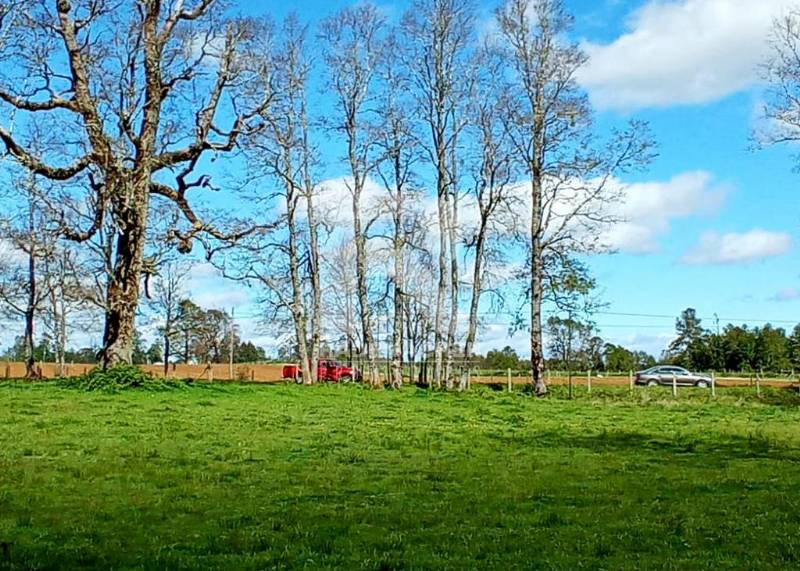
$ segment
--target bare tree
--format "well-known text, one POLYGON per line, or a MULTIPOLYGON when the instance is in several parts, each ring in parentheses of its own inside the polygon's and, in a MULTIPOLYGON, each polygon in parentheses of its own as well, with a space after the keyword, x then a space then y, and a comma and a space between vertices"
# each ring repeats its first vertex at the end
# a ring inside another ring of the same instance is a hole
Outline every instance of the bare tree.
POLYGON ((349 240, 344 240, 325 253, 323 266, 325 273, 326 280, 324 311, 327 318, 330 322, 331 329, 339 334, 339 338, 344 342, 348 355, 348 363, 352 366, 355 354, 361 354, 363 349, 362 338, 356 317, 357 297, 357 280, 352 271, 355 264, 355 251, 354 244, 349 240))
POLYGON ((469 108, 470 131, 473 139, 474 154, 471 158, 472 194, 478 213, 477 225, 465 240, 467 248, 474 251, 474 256, 468 324, 464 349, 464 358, 468 363, 472 357, 477 332, 479 307, 485 288, 484 276, 492 234, 509 232, 507 217, 501 216, 516 204, 513 184, 518 173, 509 136, 504 120, 506 91, 505 82, 505 61, 501 52, 489 43, 485 43, 480 51, 476 68, 477 80, 469 108))
POLYGON ((163 342, 164 377, 169 375, 169 361, 172 356, 171 343, 178 333, 177 326, 178 317, 181 311, 181 303, 186 297, 185 285, 191 266, 185 261, 172 259, 160 264, 154 283, 153 294, 148 301, 149 306, 161 322, 159 329, 163 342))
POLYGON ((453 256, 456 246, 452 243, 457 222, 457 204, 451 205, 451 198, 457 197, 457 187, 454 191, 455 176, 452 170, 456 163, 453 159, 458 135, 463 122, 459 116, 459 108, 465 96, 464 81, 468 76, 468 52, 473 30, 472 5, 461 0, 416 0, 403 19, 403 30, 409 44, 408 63, 416 89, 418 114, 430 137, 424 137, 423 147, 435 171, 439 236, 437 297, 435 306, 434 331, 434 383, 438 386, 450 381, 444 365, 451 362, 450 355, 456 324, 458 305, 458 278, 457 261, 453 256), (447 336, 443 326, 448 282, 450 286, 451 317, 447 336), (450 270, 448 273, 448 254, 450 258, 450 270))
MULTIPOLYGON (((420 212, 407 212, 408 226, 404 275, 404 315, 407 358, 412 367, 412 378, 415 371, 413 367, 420 357, 421 365, 427 367, 434 326, 433 313, 437 295, 436 265, 432 254, 426 246, 428 238, 427 228, 423 221, 424 214, 420 212)), ((432 383, 427 370, 420 369, 420 382, 432 383)))
MULTIPOLYGON (((81 318, 88 307, 88 293, 75 248, 62 242, 54 247, 41 261, 45 288, 48 293, 48 302, 43 309, 44 323, 54 344, 54 354, 58 374, 64 374, 66 353, 69 331, 75 328, 70 322, 72 317, 81 318)), ((81 322, 80 318, 75 320, 81 322)))
MULTIPOLYGON (((268 104, 269 91, 259 85, 254 52, 262 31, 252 21, 223 19, 217 0, 174 1, 143 0, 125 8, 110 0, 35 0, 3 22, 8 39, 4 48, 5 65, 0 76, 0 102, 29 116, 45 115, 54 132, 70 133, 53 149, 38 154, 20 143, 8 128, 0 127, 0 137, 8 153, 30 172, 75 189, 88 188, 93 222, 87 227, 61 226, 62 235, 79 243, 94 237, 109 216, 114 221, 114 260, 107 290, 103 344, 103 364, 130 362, 136 310, 138 304, 151 199, 155 196, 178 207, 185 221, 171 230, 180 251, 189 252, 195 239, 209 247, 208 239, 233 241, 255 230, 241 223, 203 220, 190 201, 189 194, 211 188, 208 176, 195 174, 203 156, 234 151, 240 138, 257 128, 259 112, 268 104), (220 121, 221 116, 231 117, 226 126, 220 121)), ((60 211, 58 197, 49 195, 51 209, 60 211)))
POLYGON ((651 159, 651 145, 645 124, 632 122, 625 131, 613 133, 604 145, 593 132, 593 115, 588 99, 575 80, 576 73, 587 59, 579 47, 567 39, 573 21, 560 0, 507 0, 496 13, 502 40, 507 48, 514 76, 512 88, 518 97, 510 98, 506 115, 509 133, 518 157, 530 179, 529 267, 531 378, 536 394, 546 393, 542 339, 542 304, 545 293, 545 272, 547 263, 556 265, 571 253, 603 250, 602 229, 619 220, 610 206, 621 199, 622 189, 614 177, 651 159))
POLYGON ((377 163, 375 156, 377 136, 374 119, 369 115, 377 110, 369 108, 373 102, 376 77, 384 51, 383 31, 385 26, 384 20, 375 5, 362 4, 342 10, 322 23, 320 35, 325 45, 325 56, 333 91, 337 100, 335 129, 344 136, 347 146, 347 161, 351 175, 345 180, 352 198, 353 227, 355 247, 358 306, 370 384, 376 387, 380 382, 376 361, 377 349, 373 331, 372 318, 368 295, 367 240, 370 225, 375 219, 362 223, 362 200, 365 186, 377 163))
POLYGON ((32 173, 16 181, 15 192, 21 200, 20 208, 0 224, 0 236, 9 250, 0 264, 0 310, 9 315, 20 317, 24 320, 24 337, 26 378, 36 377, 34 351, 35 342, 34 335, 36 317, 42 312, 50 294, 47 281, 42 280, 42 272, 41 261, 54 254, 55 238, 42 215, 36 192, 36 178, 32 173))
POLYGON ((800 9, 795 8, 774 22, 770 42, 770 53, 762 67, 762 75, 769 87, 765 90, 763 110, 764 120, 760 129, 755 134, 757 143, 761 146, 796 142, 800 140, 800 9))
MULTIPOLYGON (((403 347, 405 300, 404 280, 406 243, 410 225, 407 218, 408 203, 416 198, 412 168, 418 159, 418 147, 414 135, 408 94, 411 86, 407 71, 400 58, 386 57, 381 68, 382 91, 379 98, 383 120, 378 141, 383 160, 378 163, 376 171, 388 195, 386 207, 391 219, 392 282, 393 288, 392 341, 392 366, 391 385, 395 388, 401 388, 403 381, 403 347)), ((399 36, 394 32, 387 37, 386 48, 388 53, 400 53, 402 49, 399 36)))

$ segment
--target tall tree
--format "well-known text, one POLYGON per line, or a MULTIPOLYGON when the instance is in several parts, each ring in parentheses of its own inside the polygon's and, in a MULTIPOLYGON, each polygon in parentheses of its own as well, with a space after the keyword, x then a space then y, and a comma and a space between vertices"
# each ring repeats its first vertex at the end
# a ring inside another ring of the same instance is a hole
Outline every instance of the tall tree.
POLYGON ((529 183, 528 281, 530 302, 531 381, 537 394, 546 393, 542 336, 542 307, 545 296, 546 266, 556 264, 574 252, 587 252, 604 248, 602 234, 606 226, 619 220, 609 205, 621 199, 622 189, 614 176, 649 160, 651 145, 644 124, 632 122, 625 131, 613 132, 605 143, 594 134, 592 110, 587 97, 576 81, 576 74, 587 59, 577 44, 568 40, 573 18, 565 11, 562 0, 506 0, 496 13, 502 44, 507 49, 512 73, 512 90, 518 96, 508 99, 509 107, 505 115, 518 159, 524 167, 529 183))
POLYGON ((185 288, 190 269, 188 264, 179 260, 169 260, 161 265, 154 283, 154 292, 148 302, 149 306, 156 314, 161 322, 159 329, 163 342, 163 350, 160 355, 164 365, 164 376, 168 376, 170 359, 173 355, 172 348, 172 342, 178 332, 177 325, 181 311, 181 303, 186 297, 185 288))
POLYGON ((774 21, 770 42, 770 50, 762 66, 762 74, 767 86, 763 95, 763 114, 765 120, 756 134, 757 142, 763 145, 792 144, 800 141, 800 10, 796 6, 774 21))
POLYGON ((310 384, 316 382, 317 363, 321 336, 321 287, 319 265, 319 224, 316 206, 317 187, 313 179, 314 153, 310 135, 311 126, 308 114, 307 88, 311 66, 307 45, 307 29, 293 14, 284 20, 276 46, 266 46, 262 68, 263 84, 279 86, 268 107, 261 112, 266 127, 248 141, 247 149, 251 171, 276 183, 276 191, 260 192, 256 200, 269 212, 276 195, 282 212, 281 221, 286 230, 264 239, 257 236, 255 242, 240 253, 237 268, 226 267, 226 276, 257 283, 265 291, 262 300, 267 313, 280 328, 288 320, 293 330, 303 381, 310 384))
POLYGON ((3 213, 7 218, 0 225, 0 240, 5 242, 7 251, 0 263, 0 312, 20 318, 24 324, 24 357, 27 378, 35 378, 35 323, 50 297, 51 282, 44 278, 44 260, 55 255, 55 237, 42 214, 42 209, 36 190, 37 181, 35 175, 30 175, 16 180, 13 185, 13 192, 19 200, 20 207, 15 211, 3 213))
POLYGON ((378 9, 373 4, 361 4, 341 10, 321 23, 320 36, 324 43, 325 58, 332 87, 336 99, 335 130, 344 137, 347 149, 346 158, 350 173, 345 182, 352 199, 353 232, 355 246, 358 307, 367 362, 369 383, 376 387, 380 382, 376 360, 377 352, 368 293, 367 238, 370 224, 362 222, 364 190, 370 175, 374 172, 378 161, 375 156, 377 139, 376 120, 371 104, 376 97, 375 86, 380 66, 385 53, 385 22, 378 9))
MULTIPOLYGON (((391 252, 392 264, 391 273, 393 289, 391 385, 397 389, 403 384, 403 346, 405 303, 405 258, 408 236, 410 230, 407 216, 411 201, 415 198, 412 167, 418 159, 418 146, 413 132, 409 101, 410 79, 401 58, 385 57, 379 70, 382 88, 379 98, 383 119, 377 143, 383 159, 377 164, 376 171, 388 195, 386 205, 391 221, 391 252)), ((395 31, 387 37, 386 48, 388 53, 401 53, 402 47, 399 35, 395 31)))
POLYGON ((355 354, 361 354, 363 349, 362 340, 356 314, 357 300, 357 279, 352 270, 355 265, 355 247, 351 240, 343 240, 325 252, 323 267, 325 272, 324 311, 331 323, 330 326, 333 331, 339 334, 339 338, 345 347, 348 357, 348 363, 352 366, 355 354))
POLYGON ((676 360, 687 366, 692 366, 688 361, 688 350, 692 344, 700 339, 705 334, 705 330, 701 327, 701 320, 697 317, 695 309, 691 308, 687 308, 682 312, 680 317, 676 319, 675 330, 676 328, 676 337, 670 344, 667 350, 668 356, 671 360, 676 360))
POLYGON ((467 97, 470 74, 470 48, 474 30, 473 4, 460 0, 416 0, 403 18, 403 31, 409 45, 408 62, 415 88, 417 113, 428 136, 421 137, 427 158, 433 167, 437 200, 438 244, 438 282, 433 324, 434 336, 434 384, 451 383, 448 366, 452 361, 452 352, 458 313, 458 271, 455 240, 457 220, 456 149, 458 137, 464 125, 462 109, 467 97), (449 284, 450 317, 447 332, 444 331, 445 307, 449 284))
POLYGON ((473 183, 472 196, 478 211, 477 226, 466 241, 467 247, 473 249, 474 256, 468 326, 464 348, 464 358, 468 363, 471 359, 477 334, 479 308, 485 287, 484 277, 492 232, 496 233, 505 225, 499 216, 514 203, 513 186, 517 171, 507 130, 502 119, 505 97, 504 74, 505 68, 502 53, 487 42, 480 51, 476 85, 469 107, 469 120, 475 141, 472 173, 473 183))
POLYGON ((54 360, 57 365, 57 374, 62 375, 65 369, 68 332, 74 328, 71 323, 73 316, 86 317, 86 311, 89 307, 89 289, 84 278, 76 250, 63 242, 56 245, 48 255, 43 257, 41 261, 43 279, 48 296, 48 300, 43 309, 44 322, 54 345, 54 360))
MULTIPOLYGON (((185 223, 173 227, 172 235, 180 250, 188 253, 194 240, 235 240, 255 229, 237 223, 226 229, 202 219, 190 201, 189 194, 209 187, 209 177, 197 174, 205 156, 233 151, 240 137, 255 129, 269 91, 258 84, 254 53, 262 31, 251 21, 225 19, 216 0, 181 1, 142 0, 126 6, 111 0, 74 1, 25 2, 18 17, 4 17, 4 64, 0 77, 0 102, 26 116, 46 116, 52 131, 72 134, 40 153, 21 143, 8 127, 0 127, 0 138, 7 152, 32 174, 58 182, 63 189, 76 192, 87 188, 93 218, 88 228, 62 224, 60 231, 67 238, 80 242, 95 236, 108 216, 114 221, 113 264, 108 283, 103 342, 103 364, 132 361, 135 310, 138 306, 151 199, 158 198, 172 204, 181 212, 185 223)), ((56 217, 61 210, 59 197, 53 191, 45 197, 56 217)))

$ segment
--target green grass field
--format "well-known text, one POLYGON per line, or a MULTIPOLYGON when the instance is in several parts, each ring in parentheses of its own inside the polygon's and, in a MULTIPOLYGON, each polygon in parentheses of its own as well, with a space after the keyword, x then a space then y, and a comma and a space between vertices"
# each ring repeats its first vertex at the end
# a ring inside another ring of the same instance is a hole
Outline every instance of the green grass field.
POLYGON ((749 391, 726 390, 712 403, 707 391, 685 390, 675 402, 667 389, 599 390, 569 402, 562 391, 543 399, 482 389, 464 395, 431 393, 413 387, 397 392, 338 387, 209 385, 155 392, 89 393, 45 383, 0 382, 0 569, 373 569, 783 569, 800 567, 800 400, 786 391, 766 390, 760 401, 749 391))

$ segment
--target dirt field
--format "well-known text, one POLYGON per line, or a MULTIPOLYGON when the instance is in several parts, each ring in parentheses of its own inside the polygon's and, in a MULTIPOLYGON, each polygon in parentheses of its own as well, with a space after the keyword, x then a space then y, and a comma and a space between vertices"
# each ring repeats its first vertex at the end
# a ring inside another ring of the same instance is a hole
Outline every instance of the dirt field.
MULTIPOLYGON (((191 364, 172 364, 169 368, 168 377, 172 378, 214 381, 244 381, 264 383, 282 382, 282 364, 234 364, 232 375, 228 364, 197 365, 191 364)), ((716 382, 718 387, 738 387, 755 386, 757 379, 743 376, 716 376, 716 382)), ((24 376, 25 370, 24 364, 19 362, 0 362, 0 378, 20 378, 24 376)), ((592 386, 624 386, 630 383, 628 376, 601 376, 593 375, 591 380, 592 386)), ((508 384, 508 378, 505 374, 495 376, 474 376, 469 380, 474 384, 508 384)), ((88 371, 95 365, 74 363, 65 365, 64 376, 76 376, 88 371)), ((798 382, 787 379, 765 378, 760 381, 761 386, 779 387, 798 386, 798 382)), ((58 374, 58 365, 51 363, 36 364, 42 378, 55 378, 58 374)), ((163 375, 163 365, 141 365, 142 369, 157 375, 163 375)), ((564 376, 550 376, 547 384, 560 385, 568 385, 568 378, 564 376)), ((512 374, 511 381, 516 386, 529 383, 528 376, 512 374)), ((572 378, 575 386, 587 386, 587 379, 585 375, 577 375, 572 378)))
MULTIPOLYGON (((218 381, 235 380, 261 382, 276 382, 281 380, 283 364, 234 364, 232 375, 228 364, 197 365, 189 364, 171 364, 167 376, 172 378, 218 381)), ((25 375, 25 363, 15 362, 0 363, 0 375, 4 378, 19 378, 25 375)), ((75 363, 66 365, 62 376, 77 376, 90 370, 96 365, 75 363)), ((59 373, 57 364, 52 363, 39 363, 37 369, 43 378, 55 378, 59 373)), ((163 365, 140 365, 141 369, 159 376, 164 374, 163 365)))

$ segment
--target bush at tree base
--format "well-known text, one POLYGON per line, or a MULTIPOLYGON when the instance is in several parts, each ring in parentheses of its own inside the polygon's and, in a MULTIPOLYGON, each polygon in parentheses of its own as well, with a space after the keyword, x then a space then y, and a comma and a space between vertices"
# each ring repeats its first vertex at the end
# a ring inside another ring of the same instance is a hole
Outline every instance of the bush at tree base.
POLYGON ((121 364, 105 369, 97 367, 79 376, 59 379, 58 384, 62 386, 89 391, 106 391, 113 392, 130 389, 159 390, 166 390, 182 386, 186 383, 159 378, 150 373, 144 371, 134 365, 121 364))

